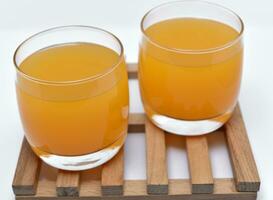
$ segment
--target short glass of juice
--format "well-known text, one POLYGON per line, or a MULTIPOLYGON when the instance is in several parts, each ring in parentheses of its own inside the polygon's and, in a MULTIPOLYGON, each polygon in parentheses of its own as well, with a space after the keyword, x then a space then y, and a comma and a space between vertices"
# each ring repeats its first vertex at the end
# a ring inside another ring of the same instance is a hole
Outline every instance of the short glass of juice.
POLYGON ((240 17, 232 11, 219 5, 197 0, 186 0, 167 3, 163 4, 150 10, 143 18, 141 24, 142 35, 139 54, 139 83, 142 100, 146 114, 151 121, 157 126, 171 133, 182 135, 200 135, 212 132, 222 126, 230 117, 236 105, 239 92, 242 72, 243 48, 242 38, 244 27, 243 23, 240 17))
POLYGON ((31 36, 18 47, 14 55, 14 63, 16 67, 16 88, 18 105, 26 139, 35 153, 45 162, 54 167, 66 170, 81 170, 93 168, 104 163, 113 157, 123 145, 127 134, 128 112, 129 101, 128 96, 128 83, 126 67, 124 58, 123 47, 119 39, 112 34, 99 28, 83 26, 64 26, 50 29, 31 36))

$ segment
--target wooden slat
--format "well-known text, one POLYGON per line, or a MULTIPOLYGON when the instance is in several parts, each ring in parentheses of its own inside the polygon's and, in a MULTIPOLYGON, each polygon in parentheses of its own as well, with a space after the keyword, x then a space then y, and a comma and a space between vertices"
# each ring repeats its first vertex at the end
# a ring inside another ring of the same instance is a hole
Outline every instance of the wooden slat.
POLYGON ((157 194, 155 195, 164 194, 168 194, 168 181, 166 161, 166 154, 165 137, 165 132, 154 125, 147 119, 145 122, 146 141, 147 161, 147 190, 148 194, 157 194))
POLYGON ((122 195, 123 193, 123 187, 124 161, 124 150, 125 149, 121 148, 117 155, 112 159, 108 162, 104 164, 102 168, 101 181, 101 185, 102 195, 107 196, 118 195, 122 195))
POLYGON ((137 72, 137 68, 138 68, 137 64, 133 63, 128 63, 127 66, 128 78, 131 79, 136 79, 138 77, 137 72))
POLYGON ((193 137, 186 137, 186 146, 190 172, 192 187, 192 194, 208 193, 212 193, 213 191, 213 180, 210 161, 209 157, 208 146, 207 140, 205 136, 197 136, 193 137))
POLYGON ((58 196, 60 197, 64 197, 66 196, 71 197, 75 197, 79 196, 79 190, 80 172, 70 171, 59 170, 58 173, 56 185, 56 191, 58 196))
POLYGON ((226 130, 226 136, 230 154, 232 162, 234 174, 236 182, 236 187, 238 191, 258 191, 260 187, 260 180, 252 151, 247 135, 246 130, 239 106, 237 106, 234 111, 232 118, 227 122, 225 126, 226 130))
POLYGON ((26 139, 24 137, 23 141, 20 154, 18 161, 17 166, 12 185, 13 191, 15 195, 32 195, 36 193, 36 190, 37 184, 40 168, 40 160, 34 153, 28 143, 26 139))
POLYGON ((101 170, 102 166, 100 166, 90 170, 86 170, 81 172, 80 192, 80 196, 83 197, 90 197, 90 196, 94 197, 98 197, 102 196, 101 189, 101 170))
MULTIPOLYGON (((128 132, 129 133, 141 133, 145 131, 145 125, 144 127, 145 119, 146 117, 144 113, 131 113, 129 117, 128 132)), ((128 63, 127 66, 128 78, 131 79, 137 79, 138 75, 138 64, 136 63, 128 63)))
MULTIPOLYGON (((124 196, 113 196, 109 197, 101 196, 99 194, 100 182, 93 182, 92 185, 93 188, 84 188, 88 191, 82 191, 85 195, 75 199, 84 200, 107 200, 145 200, 255 200, 257 195, 255 192, 238 192, 236 191, 233 179, 215 179, 215 185, 213 194, 205 194, 191 195, 191 184, 189 180, 175 179, 173 180, 169 180, 169 195, 147 195, 146 190, 146 180, 129 180, 125 181, 124 186, 124 196), (97 187, 98 191, 94 191, 97 187)), ((45 196, 41 197, 29 196, 17 196, 16 199, 19 200, 58 200, 61 198, 54 196, 45 196)), ((62 200, 71 200, 71 197, 66 198, 62 196, 62 200)))
POLYGON ((43 162, 41 162, 41 167, 38 184, 37 186, 36 195, 38 197, 56 197, 56 183, 58 172, 58 170, 48 165, 43 162))
POLYGON ((145 131, 145 119, 146 117, 144 113, 133 113, 129 115, 128 132, 129 133, 134 133, 138 132, 140 133, 145 131))

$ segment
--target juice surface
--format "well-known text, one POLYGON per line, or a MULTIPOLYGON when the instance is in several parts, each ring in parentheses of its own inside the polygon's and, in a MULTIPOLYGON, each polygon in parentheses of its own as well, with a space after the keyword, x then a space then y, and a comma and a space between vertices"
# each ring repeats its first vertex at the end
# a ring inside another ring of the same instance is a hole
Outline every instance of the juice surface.
POLYGON ((118 54, 112 50, 103 46, 98 45, 94 44, 82 43, 69 43, 67 44, 54 46, 42 49, 24 60, 20 65, 20 69, 26 74, 37 79, 41 79, 47 81, 75 81, 94 76, 98 75, 105 72, 106 70, 110 70, 113 65, 118 62, 119 58, 118 54))
POLYGON ((105 148, 118 140, 124 141, 127 130, 128 108, 128 89, 126 68, 124 60, 119 62, 120 57, 116 52, 110 49, 96 44, 86 43, 72 43, 47 48, 40 50, 26 58, 19 66, 20 70, 29 76, 46 81, 55 81, 48 83, 41 83, 24 78, 19 74, 17 80, 17 95, 21 117, 26 135, 27 139, 36 153, 62 155, 68 156, 88 154, 105 148), (89 80, 72 83, 75 81, 96 77, 89 80), (66 81, 70 81, 70 84, 62 84, 66 81))
POLYGON ((232 109, 236 103, 241 79, 243 46, 240 41, 234 44, 220 50, 213 50, 213 49, 226 44, 237 38, 239 34, 235 29, 225 24, 213 20, 194 18, 176 18, 159 22, 148 27, 145 31, 146 36, 142 40, 139 58, 139 75, 142 98, 146 112, 150 115, 155 113, 179 119, 190 120, 199 120, 213 118, 221 115, 232 109), (208 48, 211 51, 204 53, 208 48))
POLYGON ((170 48, 177 49, 196 50, 200 50, 204 49, 213 48, 223 45, 231 41, 237 37, 239 33, 231 27, 225 24, 216 21, 204 19, 192 18, 178 18, 174 19, 167 20, 154 24, 145 30, 145 32, 153 41, 157 42, 161 45, 170 48))

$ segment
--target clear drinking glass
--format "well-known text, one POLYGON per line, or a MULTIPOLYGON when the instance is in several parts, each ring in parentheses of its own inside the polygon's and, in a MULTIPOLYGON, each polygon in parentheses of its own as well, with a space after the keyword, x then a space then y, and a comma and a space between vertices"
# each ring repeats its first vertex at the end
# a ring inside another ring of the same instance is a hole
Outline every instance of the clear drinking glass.
POLYGON ((34 35, 23 42, 17 49, 14 55, 14 62, 17 72, 16 87, 18 104, 26 138, 34 152, 45 162, 54 167, 66 170, 81 170, 93 168, 106 162, 116 154, 124 143, 127 133, 128 111, 128 84, 126 67, 124 57, 123 47, 119 39, 112 34, 98 28, 83 26, 65 26, 47 30, 34 35))
POLYGON ((139 81, 142 100, 146 112, 150 120, 159 127, 169 132, 181 135, 200 135, 211 132, 222 126, 230 117, 236 104, 240 86, 242 71, 243 49, 242 37, 244 28, 243 23, 239 16, 232 11, 219 5, 207 2, 195 0, 187 0, 168 3, 163 4, 150 10, 143 18, 141 24, 142 36, 139 54, 139 81))

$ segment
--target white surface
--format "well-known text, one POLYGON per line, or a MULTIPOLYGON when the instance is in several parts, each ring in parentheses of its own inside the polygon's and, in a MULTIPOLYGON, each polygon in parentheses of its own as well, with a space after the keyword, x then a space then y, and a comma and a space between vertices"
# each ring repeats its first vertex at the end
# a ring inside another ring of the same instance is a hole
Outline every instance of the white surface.
MULTIPOLYGON (((0 0, 0 128, 0 188, 1 200, 13 200, 11 185, 23 133, 17 109, 14 84, 14 72, 12 58, 14 50, 23 39, 38 31, 54 26, 73 24, 79 24, 97 26, 109 30, 118 36, 123 42, 128 61, 137 61, 139 30, 139 23, 141 18, 147 10, 160 3, 167 1, 159 0, 139 0, 135 1, 121 0, 110 1, 106 0, 46 0, 42 1, 32 0, 0 0)), ((273 199, 272 185, 273 181, 273 132, 273 80, 272 76, 273 72, 272 50, 273 44, 273 2, 269 0, 258 1, 240 0, 221 0, 213 1, 229 7, 241 15, 245 22, 246 27, 245 36, 245 56, 243 82, 241 90, 240 100, 250 139, 259 170, 262 182, 261 189, 258 196, 258 200, 268 200, 273 199)), ((145 179, 145 155, 144 136, 140 134, 134 134, 128 137, 126 148, 126 164, 125 175, 127 179, 138 178, 145 179)), ((211 135, 209 141, 214 177, 231 177, 232 173, 227 153, 221 146, 225 139, 220 135, 211 135), (220 163, 221 167, 216 166, 220 163)), ((168 149, 168 161, 173 163, 168 168, 170 178, 188 178, 188 172, 185 152, 181 147, 184 143, 174 136, 171 140, 176 144, 168 149)), ((131 112, 143 112, 136 81, 130 83, 131 112)))

